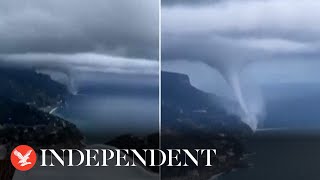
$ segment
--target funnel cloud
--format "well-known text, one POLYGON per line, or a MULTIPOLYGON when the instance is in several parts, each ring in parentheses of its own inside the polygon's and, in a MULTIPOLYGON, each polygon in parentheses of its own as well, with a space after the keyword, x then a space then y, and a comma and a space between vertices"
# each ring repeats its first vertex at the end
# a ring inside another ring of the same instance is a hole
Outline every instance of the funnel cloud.
POLYGON ((158 12, 158 3, 154 1, 144 0, 132 0, 128 1, 124 0, 111 1, 97 0, 83 1, 71 0, 67 2, 60 0, 39 1, 35 0, 27 1, 10 0, 0 1, 0 65, 11 66, 22 68, 32 68, 42 73, 45 72, 53 76, 58 73, 62 73, 67 78, 66 83, 72 93, 77 93, 77 77, 79 74, 91 73, 95 72, 100 74, 126 75, 129 77, 133 74, 143 75, 148 78, 157 76, 158 58, 158 12))
MULTIPOLYGON (((249 79, 259 79, 259 83, 270 82, 275 83, 282 78, 281 76, 275 78, 270 67, 275 66, 288 68, 284 70, 290 72, 290 67, 298 66, 307 62, 308 66, 301 66, 301 71, 310 74, 310 68, 312 65, 318 65, 320 34, 319 24, 316 20, 320 15, 317 9, 320 7, 320 2, 308 1, 287 0, 281 1, 269 0, 265 1, 259 0, 240 1, 227 0, 223 1, 206 1, 202 2, 194 1, 164 1, 162 11, 162 53, 162 61, 169 66, 172 61, 181 62, 181 68, 184 61, 195 62, 201 62, 219 72, 232 90, 232 93, 242 110, 241 116, 243 121, 249 125, 253 130, 257 129, 262 120, 265 113, 264 106, 264 100, 260 92, 250 93, 250 91, 260 91, 258 85, 251 89, 244 87, 249 80, 243 75, 248 73, 248 71, 252 72, 254 66, 256 74, 251 74, 251 76, 257 76, 249 79), (260 72, 269 72, 270 77, 259 77, 260 72)), ((310 77, 303 77, 306 79, 315 79, 314 75, 310 77)), ((202 77, 207 79, 210 84, 210 77, 202 77)), ((194 69, 194 74, 198 73, 196 69, 194 69)), ((292 79, 296 78, 292 75, 292 79)), ((255 84, 252 80, 251 84, 255 84)))

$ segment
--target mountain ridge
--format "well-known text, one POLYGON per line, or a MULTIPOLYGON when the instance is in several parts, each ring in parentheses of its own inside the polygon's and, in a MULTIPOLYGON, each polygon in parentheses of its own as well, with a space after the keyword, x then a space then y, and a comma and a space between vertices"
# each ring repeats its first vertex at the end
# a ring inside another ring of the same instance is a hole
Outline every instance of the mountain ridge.
POLYGON ((14 67, 6 67, 0 66, 0 80, 2 87, 0 90, 0 97, 10 98, 11 99, 18 102, 22 102, 27 104, 32 105, 38 108, 46 108, 50 106, 56 106, 64 102, 65 98, 70 95, 67 89, 64 85, 52 80, 49 76, 44 74, 38 73, 31 69, 26 69, 14 67))
MULTIPOLYGON (((177 73, 161 71, 162 81, 161 92, 162 92, 161 115, 162 119, 161 134, 161 145, 163 149, 175 148, 194 149, 216 149, 217 153, 216 157, 211 157, 215 163, 214 167, 205 167, 203 164, 198 166, 191 166, 182 168, 162 167, 162 179, 166 180, 175 179, 191 180, 193 179, 206 180, 217 174, 230 171, 235 168, 239 168, 248 167, 247 163, 243 161, 246 151, 243 141, 252 134, 252 130, 247 124, 243 123, 239 117, 226 111, 221 102, 225 100, 213 94, 204 92, 192 86, 187 75, 177 73)), ((203 158, 200 162, 206 162, 203 158)))

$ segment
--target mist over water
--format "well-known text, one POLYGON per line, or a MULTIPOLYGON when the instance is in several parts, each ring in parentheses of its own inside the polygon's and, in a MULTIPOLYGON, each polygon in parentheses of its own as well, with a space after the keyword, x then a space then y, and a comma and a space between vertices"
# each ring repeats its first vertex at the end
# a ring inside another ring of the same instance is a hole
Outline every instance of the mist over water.
MULTIPOLYGON (((229 85, 232 90, 233 94, 241 109, 239 116, 241 117, 242 121, 249 125, 254 132, 258 127, 259 122, 259 118, 263 119, 264 111, 264 101, 261 95, 259 88, 255 88, 251 85, 247 85, 245 91, 243 90, 243 86, 242 82, 246 82, 241 79, 241 73, 242 71, 248 63, 248 61, 243 61, 240 59, 237 61, 229 61, 228 60, 214 61, 207 62, 210 66, 216 69, 222 76, 229 85)), ((253 82, 247 82, 246 80, 247 84, 252 84, 253 82)))
MULTIPOLYGON (((169 39, 163 42, 165 43, 163 52, 167 52, 162 56, 166 59, 173 61, 178 61, 203 62, 220 73, 223 78, 231 88, 234 96, 242 111, 239 115, 245 123, 249 125, 253 130, 257 129, 261 116, 264 112, 263 105, 257 107, 262 109, 258 109, 251 104, 263 104, 263 100, 258 103, 252 100, 263 98, 249 97, 250 93, 244 96, 242 81, 242 73, 250 64, 268 57, 270 54, 261 51, 257 52, 251 49, 244 48, 241 44, 235 43, 229 39, 213 35, 209 38, 197 37, 191 36, 187 38, 183 38, 178 35, 175 37, 168 35, 164 37, 169 39)), ((253 91, 249 89, 246 89, 246 91, 253 91)))
POLYGON ((258 122, 257 115, 252 112, 248 107, 247 102, 245 101, 240 82, 239 77, 237 74, 235 74, 227 77, 229 83, 234 92, 234 93, 239 104, 243 111, 242 120, 246 123, 252 128, 250 129, 256 130, 258 125, 258 122))

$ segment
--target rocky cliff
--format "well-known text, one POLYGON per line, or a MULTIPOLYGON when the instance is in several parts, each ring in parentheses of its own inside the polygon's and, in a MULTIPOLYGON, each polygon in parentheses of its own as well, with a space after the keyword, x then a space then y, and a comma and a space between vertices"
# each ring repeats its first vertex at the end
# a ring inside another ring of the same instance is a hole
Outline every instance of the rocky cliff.
POLYGON ((70 95, 65 86, 52 80, 48 75, 37 73, 33 70, 29 69, 25 69, 4 67, 0 66, 0 80, 1 84, 0 93, 0 97, 5 97, 15 101, 20 102, 34 106, 38 108, 47 108, 51 107, 56 106, 63 102, 66 96, 70 95))
POLYGON ((162 105, 161 103, 162 112, 161 147, 165 149, 170 148, 180 148, 197 149, 204 148, 217 149, 217 156, 213 157, 214 167, 204 167, 204 165, 190 167, 162 167, 162 175, 163 179, 181 179, 185 180, 192 179, 208 179, 212 176, 219 173, 229 171, 234 168, 246 166, 241 160, 246 151, 243 142, 247 136, 250 136, 252 132, 249 126, 244 123, 235 115, 228 113, 223 107, 221 103, 226 100, 213 94, 206 93, 196 88, 191 85, 188 76, 182 74, 167 72, 162 72, 162 105))

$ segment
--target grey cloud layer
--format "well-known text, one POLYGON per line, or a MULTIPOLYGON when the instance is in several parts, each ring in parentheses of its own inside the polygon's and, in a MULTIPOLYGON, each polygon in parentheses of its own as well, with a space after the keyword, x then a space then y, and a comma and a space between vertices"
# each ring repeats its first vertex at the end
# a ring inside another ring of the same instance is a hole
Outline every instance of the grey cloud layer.
POLYGON ((33 52, 70 53, 96 51, 106 53, 113 55, 157 59, 158 47, 158 5, 155 1, 143 0, 106 0, 92 0, 88 1, 68 0, 69 1, 60 0, 38 1, 39 0, 27 1, 10 0, 10 1, 0 1, 0 53, 20 53, 33 52))
MULTIPOLYGON (((269 67, 270 63, 280 68, 282 72, 293 72, 290 78, 297 79, 305 74, 312 75, 304 78, 311 78, 315 79, 319 82, 318 77, 310 73, 310 60, 307 66, 303 66, 307 60, 312 59, 313 66, 319 65, 320 33, 320 25, 318 20, 320 16, 320 1, 308 0, 303 1, 297 0, 226 0, 224 1, 207 1, 199 3, 189 1, 186 3, 179 1, 181 3, 169 4, 162 8, 162 40, 163 50, 162 59, 169 66, 171 60, 186 60, 190 63, 196 64, 200 62, 204 63, 217 70, 222 76, 224 81, 231 87, 233 95, 241 107, 242 113, 240 113, 242 120, 248 124, 253 130, 257 129, 260 119, 264 117, 264 102, 262 97, 259 92, 255 93, 251 92, 252 89, 244 91, 243 83, 246 79, 242 78, 243 72, 247 72, 249 65, 254 66, 259 71, 263 71, 269 67), (298 73, 288 69, 294 67, 291 65, 295 65, 301 69, 306 68, 298 73), (258 66, 259 63, 264 66, 258 66)), ((284 74, 277 74, 282 76, 273 78, 273 69, 270 68, 266 78, 273 79, 273 83, 286 82, 281 80, 284 74)), ((201 78, 207 78, 209 84, 214 78, 207 77, 194 66, 194 74, 201 74, 201 78)), ((185 61, 180 61, 182 68, 185 61)), ((252 75, 259 76, 259 72, 252 75)), ((308 82, 304 80, 301 82, 308 82)))
POLYGON ((239 1, 234 1, 233 0, 216 2, 204 5, 194 6, 183 4, 172 6, 165 6, 162 10, 162 22, 163 35, 162 40, 164 56, 163 60, 172 59, 187 59, 207 61, 213 61, 218 56, 225 59, 234 58, 260 59, 274 58, 286 56, 292 57, 301 55, 317 57, 320 44, 320 28, 318 18, 320 14, 318 10, 320 7, 320 2, 309 0, 304 1, 292 0, 285 0, 281 1, 271 0, 261 1, 257 0, 239 1))
POLYGON ((85 72, 89 73, 96 72, 130 75, 131 74, 139 74, 149 76, 155 76, 158 72, 158 50, 159 12, 158 1, 148 0, 67 0, 48 0, 44 1, 40 0, 28 0, 24 1, 16 0, 5 0, 0 2, 0 61, 1 65, 11 65, 37 69, 41 71, 45 70, 65 73, 70 76, 75 72, 85 72))
POLYGON ((65 73, 69 73, 70 71, 89 72, 100 72, 104 73, 125 74, 135 74, 156 75, 158 72, 158 62, 145 59, 116 57, 101 54, 89 53, 63 54, 39 53, 28 53, 26 54, 14 54, 0 55, 3 63, 12 65, 21 66, 28 68, 47 69, 65 73))

